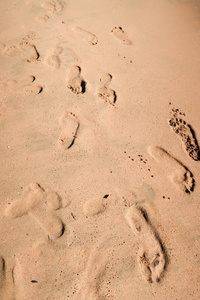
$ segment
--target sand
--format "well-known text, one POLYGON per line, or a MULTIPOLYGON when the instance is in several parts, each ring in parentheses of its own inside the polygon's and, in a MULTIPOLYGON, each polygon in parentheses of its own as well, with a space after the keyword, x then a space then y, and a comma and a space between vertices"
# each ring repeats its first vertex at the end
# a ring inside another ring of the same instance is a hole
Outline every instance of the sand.
POLYGON ((199 258, 200 236, 199 221, 200 167, 200 121, 199 116, 200 100, 200 5, 199 1, 168 0, 75 0, 9 1, 0 1, 0 129, 0 300, 51 300, 55 299, 98 300, 108 299, 125 300, 196 300, 200 298, 199 285, 200 272, 199 258))

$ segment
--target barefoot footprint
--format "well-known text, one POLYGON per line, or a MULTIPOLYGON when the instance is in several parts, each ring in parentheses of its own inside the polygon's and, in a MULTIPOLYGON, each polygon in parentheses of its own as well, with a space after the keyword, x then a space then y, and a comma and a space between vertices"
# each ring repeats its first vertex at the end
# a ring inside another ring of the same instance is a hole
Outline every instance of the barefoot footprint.
POLYGON ((53 14, 59 13, 61 10, 62 12, 63 6, 60 2, 55 0, 52 0, 47 2, 42 2, 41 5, 41 7, 45 9, 48 13, 53 14))
POLYGON ((145 279, 149 282, 156 282, 160 281, 160 279, 165 267, 165 255, 163 251, 162 247, 146 217, 142 209, 135 205, 127 209, 125 214, 125 218, 133 232, 138 239, 139 245, 138 257, 142 273, 145 279))
POLYGON ((122 28, 123 27, 114 27, 111 31, 111 32, 113 35, 115 37, 120 40, 123 44, 129 45, 133 44, 132 43, 127 36, 122 28))
POLYGON ((27 75, 16 80, 17 79, 10 79, 6 80, 1 83, 0 84, 0 91, 3 90, 13 90, 18 92, 21 93, 36 94, 34 95, 41 93, 44 87, 37 85, 31 83, 35 81, 35 77, 31 75, 27 75))
POLYGON ((112 79, 112 75, 111 75, 107 73, 100 78, 100 81, 98 91, 98 96, 106 102, 107 102, 112 105, 114 105, 116 101, 116 95, 115 91, 107 87, 110 85, 112 79))
POLYGON ((7 56, 19 56, 23 59, 26 59, 28 63, 29 62, 33 62, 38 60, 39 56, 39 54, 35 46, 35 45, 23 40, 15 46, 8 46, 4 45, 3 47, 2 54, 6 55, 7 56))
POLYGON ((96 45, 98 42, 98 40, 96 36, 90 32, 87 31, 79 27, 75 27, 73 30, 79 34, 82 38, 84 40, 90 44, 92 45, 96 45))
POLYGON ((76 299, 87 300, 96 300, 100 299, 99 296, 100 282, 101 284, 102 279, 106 272, 106 260, 105 249, 101 247, 100 243, 94 245, 89 254, 89 255, 85 270, 81 279, 79 286, 78 294, 78 298, 76 299))
POLYGON ((35 19, 37 20, 44 23, 48 21, 49 20, 49 16, 47 15, 41 15, 43 16, 39 16, 35 19))
POLYGON ((61 64, 61 60, 59 56, 62 52, 64 50, 60 47, 56 47, 56 48, 51 50, 50 53, 49 53, 44 61, 45 61, 45 63, 52 67, 57 69, 59 68, 61 64))
POLYGON ((77 138, 77 133, 79 126, 79 122, 77 118, 73 113, 69 112, 64 112, 62 116, 61 115, 60 123, 63 127, 63 129, 60 135, 58 142, 61 147, 66 150, 70 148, 74 143, 76 136, 77 138))
POLYGON ((184 120, 177 118, 173 118, 169 120, 169 124, 172 128, 172 129, 181 139, 184 147, 187 153, 190 157, 196 161, 200 160, 200 150, 193 130, 190 125, 185 122, 184 120))
POLYGON ((174 158, 167 152, 163 149, 159 147, 155 146, 150 146, 148 149, 149 154, 157 161, 164 164, 172 169, 173 174, 172 172, 171 178, 172 182, 177 185, 179 189, 184 192, 189 193, 193 191, 195 183, 194 179, 190 171, 183 165, 177 160, 174 158))
POLYGON ((86 92, 85 91, 85 89, 86 83, 80 75, 81 73, 81 68, 78 66, 72 66, 70 70, 67 83, 67 87, 74 93, 77 94, 86 92))
POLYGON ((105 195, 102 199, 97 199, 99 198, 94 199, 90 199, 86 201, 83 207, 83 212, 86 217, 88 217, 100 214, 100 213, 104 212, 108 204, 108 199, 109 195, 105 195))
POLYGON ((6 211, 6 215, 11 218, 15 218, 20 217, 27 214, 34 218, 44 231, 51 239, 55 239, 59 237, 63 234, 64 230, 64 226, 62 222, 52 211, 66 206, 62 204, 62 200, 58 194, 50 190, 44 190, 38 183, 33 183, 26 187, 20 199, 15 201, 7 207, 6 211))

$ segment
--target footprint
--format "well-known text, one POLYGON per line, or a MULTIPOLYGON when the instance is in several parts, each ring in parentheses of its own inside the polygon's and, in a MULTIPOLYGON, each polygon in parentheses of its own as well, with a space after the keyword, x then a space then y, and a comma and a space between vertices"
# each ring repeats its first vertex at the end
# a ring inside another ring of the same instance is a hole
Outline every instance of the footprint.
POLYGON ((50 190, 44 190, 38 183, 33 183, 26 187, 20 199, 15 201, 7 207, 6 211, 6 215, 11 218, 16 218, 28 214, 34 218, 44 231, 51 239, 55 239, 59 237, 63 234, 64 230, 64 226, 61 220, 57 216, 52 213, 52 210, 56 210, 63 207, 62 200, 58 194, 50 190))
POLYGON ((97 37, 93 34, 79 27, 77 27, 73 28, 74 31, 78 33, 81 37, 81 38, 87 42, 92 45, 96 45, 98 42, 98 41, 97 37))
POLYGON ((181 191, 188 193, 192 192, 194 188, 195 182, 193 176, 189 170, 177 160, 174 158, 167 152, 163 149, 157 146, 150 146, 148 149, 149 154, 157 161, 164 164, 172 169, 172 173, 171 178, 172 182, 178 186, 181 191))
POLYGON ((55 49, 51 50, 49 54, 47 56, 45 60, 44 60, 46 64, 52 67, 57 69, 59 68, 61 64, 61 60, 59 56, 59 54, 61 54, 63 50, 61 47, 56 47, 55 49))
POLYGON ((1 289, 4 287, 5 283, 5 262, 2 256, 0 256, 0 292, 1 294, 1 289))
POLYGON ((92 216, 97 215, 105 211, 106 208, 108 203, 107 199, 109 196, 110 195, 106 195, 101 199, 91 199, 87 201, 86 202, 83 207, 83 212, 86 217, 88 217, 92 216))
POLYGON ((36 80, 35 76, 29 75, 24 76, 20 77, 17 81, 16 79, 15 81, 18 85, 22 87, 22 86, 26 86, 30 84, 36 80))
POLYGON ((8 56, 19 56, 23 59, 26 59, 27 62, 33 62, 38 60, 39 56, 39 54, 35 46, 36 45, 31 44, 28 42, 23 40, 15 46, 8 46, 4 45, 3 47, 2 54, 8 56))
POLYGON ((14 79, 10 79, 6 80, 1 83, 0 84, 0 91, 3 90, 13 90, 18 92, 21 93, 36 94, 34 95, 41 93, 44 87, 37 85, 31 83, 35 81, 35 77, 31 75, 30 75, 19 78, 18 80, 14 79))
POLYGON ((38 17, 35 19, 43 23, 47 22, 49 20, 49 16, 47 15, 43 15, 38 17))
POLYGON ((77 94, 86 92, 85 91, 85 89, 86 83, 80 75, 81 73, 81 68, 78 66, 72 66, 70 70, 67 83, 67 87, 74 93, 77 94))
POLYGON ((111 32, 113 35, 115 37, 120 40, 123 44, 129 45, 133 44, 132 43, 127 36, 122 28, 123 27, 114 27, 111 31, 111 32))
POLYGON ((19 89, 17 90, 22 93, 35 94, 35 95, 39 94, 43 91, 43 87, 35 85, 29 85, 31 86, 26 86, 22 87, 19 89))
POLYGON ((60 135, 58 142, 61 147, 65 150, 69 149, 74 143, 75 140, 77 136, 77 132, 79 128, 79 122, 77 118, 73 113, 69 112, 64 112, 62 116, 61 115, 60 123, 63 127, 63 129, 60 135))
POLYGON ((104 247, 103 249, 98 249, 99 246, 100 248, 100 243, 96 244, 98 245, 94 245, 89 254, 89 257, 87 262, 86 267, 80 282, 78 293, 78 299, 85 300, 96 300, 100 299, 99 294, 100 284, 102 280, 102 278, 106 272, 106 256, 104 251, 104 247))
POLYGON ((132 206, 128 208, 125 214, 125 218, 133 232, 138 239, 139 245, 138 257, 142 273, 145 279, 149 282, 156 282, 160 281, 161 276, 164 270, 166 262, 165 259, 165 255, 163 251, 162 247, 156 235, 148 221, 146 216, 141 208, 136 206, 132 206))
POLYGON ((37 50, 35 45, 28 43, 30 42, 23 41, 21 43, 20 41, 18 48, 19 46, 21 56, 22 58, 26 58, 27 60, 27 62, 33 62, 37 60, 38 60, 39 56, 39 54, 37 50))
POLYGON ((108 87, 111 82, 113 76, 107 73, 101 76, 100 81, 98 91, 98 96, 106 102, 107 102, 112 105, 114 105, 116 101, 116 95, 115 91, 109 88, 108 87))
POLYGON ((63 6, 60 2, 55 0, 50 0, 52 1, 44 2, 41 3, 41 7, 45 9, 48 13, 55 14, 61 12, 63 10, 63 6))
POLYGON ((3 90, 9 89, 10 87, 10 89, 17 85, 17 80, 13 80, 7 79, 9 80, 4 80, 4 81, 0 83, 0 91, 3 90))
POLYGON ((182 141, 184 147, 187 153, 190 157, 196 161, 200 160, 200 150, 193 130, 192 127, 183 120, 178 118, 171 118, 169 121, 169 125, 171 126, 173 131, 177 134, 178 134, 182 141))

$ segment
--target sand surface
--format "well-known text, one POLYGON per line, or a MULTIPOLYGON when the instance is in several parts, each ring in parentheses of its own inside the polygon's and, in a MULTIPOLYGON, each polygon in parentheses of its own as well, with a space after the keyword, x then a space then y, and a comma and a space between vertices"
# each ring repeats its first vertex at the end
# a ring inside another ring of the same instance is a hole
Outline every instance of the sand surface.
POLYGON ((199 149, 200 135, 200 1, 162 0, 18 0, 0 1, 0 154, 0 300, 51 300, 55 299, 98 300, 108 299, 125 300, 200 300, 199 284, 200 272, 199 254, 200 240, 199 214, 200 176, 200 153, 199 149))

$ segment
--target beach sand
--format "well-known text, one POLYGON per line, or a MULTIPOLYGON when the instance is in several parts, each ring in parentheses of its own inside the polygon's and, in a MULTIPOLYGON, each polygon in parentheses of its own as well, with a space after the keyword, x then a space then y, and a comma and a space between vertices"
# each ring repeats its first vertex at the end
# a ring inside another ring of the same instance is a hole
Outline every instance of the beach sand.
POLYGON ((200 171, 200 153, 199 149, 200 137, 200 1, 166 0, 71 0, 17 1, 0 1, 0 129, 0 300, 51 300, 55 299, 98 300, 108 299, 125 300, 198 300, 200 296, 199 288, 200 266, 199 262, 200 234, 199 219, 200 171))

